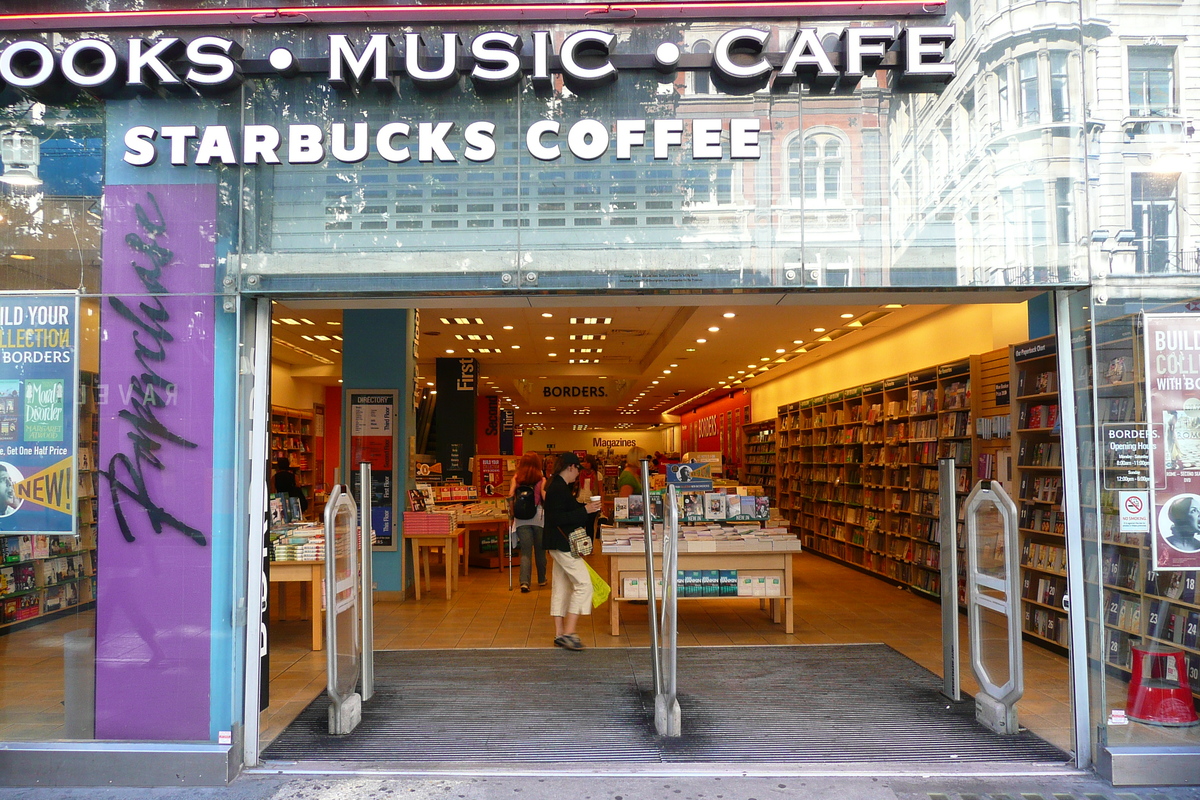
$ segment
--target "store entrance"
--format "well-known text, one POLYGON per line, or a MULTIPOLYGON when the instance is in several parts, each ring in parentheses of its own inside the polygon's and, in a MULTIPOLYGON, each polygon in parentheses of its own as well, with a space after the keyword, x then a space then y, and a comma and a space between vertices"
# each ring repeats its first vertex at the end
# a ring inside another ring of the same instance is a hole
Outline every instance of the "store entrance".
MULTIPOLYGON (((375 552, 376 677, 380 717, 407 720, 388 747, 412 760, 471 760, 462 739, 405 727, 422 719, 456 720, 478 732, 481 704, 515 727, 496 742, 539 736, 515 720, 528 713, 530 698, 512 694, 513 685, 541 685, 566 662, 599 677, 591 682, 599 721, 637 717, 649 670, 644 568, 636 569, 639 508, 617 488, 629 453, 657 458, 652 489, 673 462, 711 463, 714 490, 703 493, 684 533, 690 552, 680 600, 681 691, 711 731, 732 710, 710 700, 735 697, 743 712, 777 718, 780 707, 796 704, 790 724, 821 708, 818 718, 867 716, 946 734, 947 741, 897 739, 887 724, 873 726, 878 748, 839 754, 816 747, 821 731, 788 733, 812 760, 1064 759, 1071 742, 1065 616, 1057 602, 1066 569, 1061 521, 1061 475, 1039 464, 1043 503, 1023 531, 1026 691, 1019 718, 1046 750, 955 752, 948 740, 975 742, 969 709, 939 718, 942 659, 936 530, 936 458, 954 455, 962 494, 980 479, 1000 479, 1015 498, 1021 493, 1020 447, 1057 442, 1052 362, 1014 361, 1015 349, 1053 326, 1024 296, 968 295, 963 303, 934 305, 881 295, 824 295, 820 304, 785 294, 729 298, 588 298, 584 306, 549 297, 484 303, 477 298, 415 309, 403 301, 279 299, 273 309, 271 459, 287 457, 311 522, 334 483, 349 483, 356 412, 353 391, 396 390, 396 510, 455 511, 455 538, 406 549, 401 515, 395 548, 375 552), (601 547, 587 561, 611 586, 612 596, 579 621, 580 654, 557 648, 550 613, 554 570, 541 574, 537 551, 508 558, 506 497, 519 456, 533 452, 546 459, 565 451, 593 457, 603 502, 601 547), (473 364, 475 391, 466 405, 448 403, 440 359, 473 364), (1025 381, 1040 382, 1037 403, 1023 401, 1025 381), (1034 407, 1047 424, 1026 424, 1034 407), (516 717, 499 713, 510 696, 516 717), (519 435, 502 436, 508 418, 519 435)), ((269 605, 270 703, 260 720, 265 758, 332 758, 319 737, 325 664, 311 594, 320 583, 272 579, 269 605)), ((722 760, 716 752, 642 745, 632 747, 630 758, 722 760)), ((273 551, 277 561, 299 561, 304 535, 289 525, 286 540, 273 551)), ((483 747, 473 734, 473 753, 484 760, 513 760, 518 747, 483 747)), ((735 714, 725 738, 759 724, 735 714)), ((771 749, 766 758, 803 760, 771 749)), ((963 688, 976 691, 968 669, 963 688)))

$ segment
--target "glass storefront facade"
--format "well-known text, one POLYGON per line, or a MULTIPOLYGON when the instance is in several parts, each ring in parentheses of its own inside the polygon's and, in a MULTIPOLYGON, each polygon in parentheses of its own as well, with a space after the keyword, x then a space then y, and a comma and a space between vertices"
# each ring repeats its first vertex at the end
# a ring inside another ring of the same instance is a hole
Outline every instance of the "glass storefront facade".
MULTIPOLYGON (((28 664, 5 653, 0 739, 15 742, 122 740, 222 744, 245 727, 246 633, 257 625, 246 594, 248 526, 244 358, 251 310, 257 297, 425 295, 1080 289, 1070 320, 1079 338, 1077 381, 1082 533, 1087 616, 1091 746, 1161 744, 1159 727, 1112 725, 1110 711, 1123 706, 1129 671, 1103 656, 1120 627, 1104 625, 1107 494, 1094 490, 1100 406, 1110 397, 1100 333, 1135 320, 1141 307, 1193 310, 1200 240, 1189 210, 1197 206, 1196 136, 1191 116, 1200 99, 1181 77, 1189 57, 1200 51, 1200 28, 1181 4, 1134 8, 1120 3, 961 0, 943 5, 899 4, 878 18, 839 17, 836 4, 771 19, 753 3, 737 16, 703 6, 681 20, 642 9, 635 22, 597 12, 537 20, 495 4, 453 21, 429 8, 394 8, 373 16, 315 3, 306 24, 262 24, 250 14, 160 10, 140 28, 136 13, 38 17, 33 8, 0 16, 0 227, 5 291, 78 295, 80 426, 76 539, 29 538, 45 559, 72 558, 72 594, 36 574, 3 597, 4 625, 28 626, 41 617, 71 620, 41 655, 64 673, 51 698, 32 708, 20 689, 28 664)), ((1135 347, 1119 386, 1135 386, 1142 364, 1135 347)), ((1179 728, 1167 739, 1195 748, 1196 729, 1179 728)))

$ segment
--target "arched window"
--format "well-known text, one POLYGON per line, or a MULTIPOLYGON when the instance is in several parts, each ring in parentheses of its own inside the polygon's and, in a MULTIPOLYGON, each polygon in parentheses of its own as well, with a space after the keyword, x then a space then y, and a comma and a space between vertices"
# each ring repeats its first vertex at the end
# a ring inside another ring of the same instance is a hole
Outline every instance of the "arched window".
MULTIPOLYGON (((703 68, 697 70, 692 73, 694 82, 694 93, 697 95, 706 95, 712 93, 712 87, 709 72, 707 68, 703 68)), ((693 50, 697 54, 710 54, 712 51, 711 45, 706 41, 700 41, 695 44, 693 50)))
POLYGON ((803 198, 805 202, 819 205, 843 203, 844 199, 845 184, 848 172, 846 143, 839 136, 825 131, 806 135, 802 141, 798 138, 793 140, 788 149, 789 194, 794 203, 803 198))

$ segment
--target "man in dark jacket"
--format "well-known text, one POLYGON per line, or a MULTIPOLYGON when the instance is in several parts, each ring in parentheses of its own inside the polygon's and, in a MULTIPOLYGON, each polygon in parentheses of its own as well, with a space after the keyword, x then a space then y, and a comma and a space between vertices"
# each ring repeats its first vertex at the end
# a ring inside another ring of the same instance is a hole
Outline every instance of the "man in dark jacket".
POLYGON ((553 563, 553 576, 551 590, 551 613, 555 626, 555 645, 571 650, 581 650, 583 645, 575 630, 579 615, 590 615, 592 608, 592 590, 591 577, 585 561, 571 553, 569 534, 576 528, 588 529, 589 515, 599 511, 601 502, 580 503, 575 499, 571 486, 579 475, 580 460, 574 453, 563 453, 557 457, 554 469, 555 473, 547 488, 544 502, 545 522, 543 537, 544 546, 553 563))

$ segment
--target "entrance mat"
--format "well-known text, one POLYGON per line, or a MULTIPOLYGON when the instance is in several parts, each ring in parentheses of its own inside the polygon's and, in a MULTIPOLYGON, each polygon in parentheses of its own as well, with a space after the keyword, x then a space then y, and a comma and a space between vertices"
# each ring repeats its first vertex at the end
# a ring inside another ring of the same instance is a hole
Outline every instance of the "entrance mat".
POLYGON ((683 737, 660 740, 653 727, 653 683, 648 649, 592 648, 575 653, 559 649, 381 651, 375 654, 376 695, 364 705, 362 723, 350 736, 328 735, 328 698, 322 693, 264 752, 265 759, 364 762, 566 763, 617 762, 742 762, 803 763, 910 762, 960 764, 966 762, 1065 762, 1066 754, 1028 732, 1004 738, 975 723, 973 702, 951 703, 940 695, 941 679, 884 644, 861 645, 682 648, 679 652, 678 675, 683 737))

